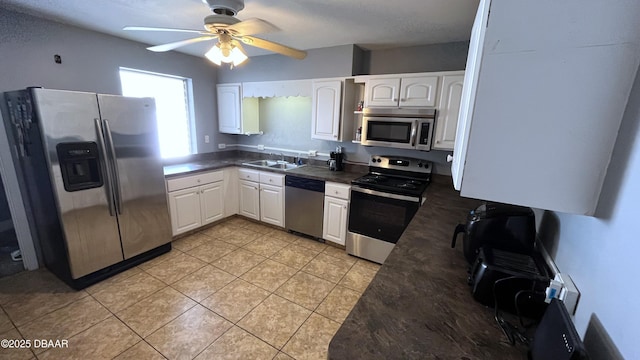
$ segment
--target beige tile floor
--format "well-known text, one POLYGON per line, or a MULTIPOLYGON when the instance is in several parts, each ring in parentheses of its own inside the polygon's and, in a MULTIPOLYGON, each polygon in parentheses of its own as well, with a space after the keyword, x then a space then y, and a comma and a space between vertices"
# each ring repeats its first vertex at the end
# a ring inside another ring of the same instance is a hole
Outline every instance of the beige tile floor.
POLYGON ((0 349, 0 359, 325 359, 329 342, 378 270, 378 265, 349 256, 342 250, 234 216, 222 223, 175 241, 170 252, 81 291, 73 291, 46 270, 20 273, 0 280, 0 339, 52 340, 68 340, 68 348, 46 348, 0 349))

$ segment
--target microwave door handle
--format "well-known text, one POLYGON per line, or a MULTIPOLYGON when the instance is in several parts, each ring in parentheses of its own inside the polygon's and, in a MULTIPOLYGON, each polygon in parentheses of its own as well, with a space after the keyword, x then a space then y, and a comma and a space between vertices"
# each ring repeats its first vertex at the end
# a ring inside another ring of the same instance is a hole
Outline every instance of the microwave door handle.
POLYGON ((415 147, 415 143, 417 132, 418 124, 418 120, 414 120, 414 123, 412 127, 411 136, 411 146, 414 147, 415 147))

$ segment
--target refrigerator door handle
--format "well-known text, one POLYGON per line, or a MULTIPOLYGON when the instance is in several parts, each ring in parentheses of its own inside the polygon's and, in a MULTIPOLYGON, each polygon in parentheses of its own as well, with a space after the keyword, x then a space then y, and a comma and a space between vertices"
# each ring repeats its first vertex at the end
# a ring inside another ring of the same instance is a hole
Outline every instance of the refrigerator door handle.
POLYGON ((111 159, 112 168, 112 172, 114 179, 114 192, 115 196, 116 210, 119 215, 122 215, 122 203, 120 181, 116 158, 115 149, 110 128, 109 123, 107 119, 103 119, 105 130, 105 134, 107 141, 107 146, 108 146, 111 159))
POLYGON ((103 131, 101 122, 99 118, 94 118, 97 134, 97 140, 100 151, 103 156, 100 157, 101 167, 106 170, 105 177, 104 175, 105 183, 105 188, 110 216, 115 216, 115 212, 113 198, 112 188, 111 181, 110 170, 106 159, 107 155, 106 149, 103 136, 104 132, 103 131))

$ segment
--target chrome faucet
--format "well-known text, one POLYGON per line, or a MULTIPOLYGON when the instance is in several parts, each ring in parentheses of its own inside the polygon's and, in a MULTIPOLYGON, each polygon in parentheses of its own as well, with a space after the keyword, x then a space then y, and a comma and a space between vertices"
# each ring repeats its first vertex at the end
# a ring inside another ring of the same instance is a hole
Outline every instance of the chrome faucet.
POLYGON ((275 156, 279 155, 281 159, 280 158, 281 162, 285 162, 285 155, 281 152, 279 153, 270 153, 270 155, 274 155, 275 156))

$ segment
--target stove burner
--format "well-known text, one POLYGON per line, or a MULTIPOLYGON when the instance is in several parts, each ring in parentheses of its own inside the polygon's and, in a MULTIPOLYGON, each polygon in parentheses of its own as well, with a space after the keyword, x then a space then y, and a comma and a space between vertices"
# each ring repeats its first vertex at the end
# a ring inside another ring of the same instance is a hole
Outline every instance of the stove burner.
POLYGON ((420 183, 418 182, 413 182, 409 181, 411 182, 402 183, 397 185, 397 187, 407 189, 417 189, 416 183, 420 183))
POLYGON ((360 179, 362 181, 366 183, 379 183, 388 181, 388 179, 386 176, 378 175, 368 175, 360 179))

